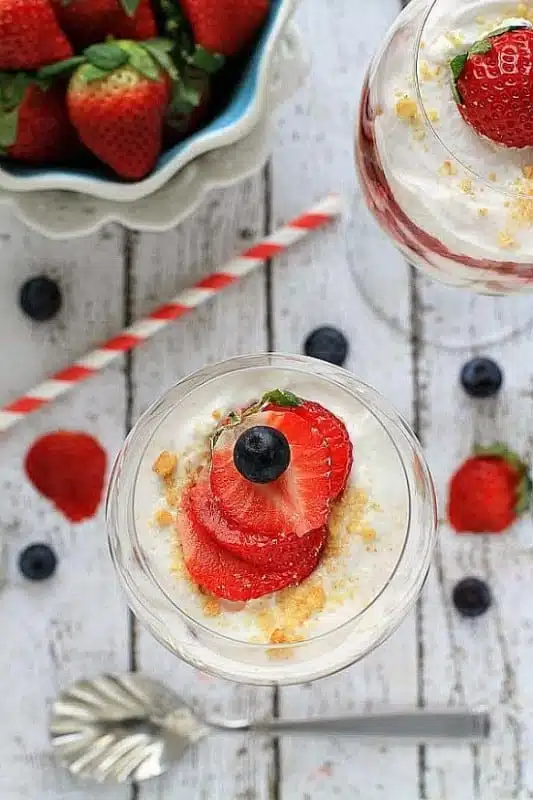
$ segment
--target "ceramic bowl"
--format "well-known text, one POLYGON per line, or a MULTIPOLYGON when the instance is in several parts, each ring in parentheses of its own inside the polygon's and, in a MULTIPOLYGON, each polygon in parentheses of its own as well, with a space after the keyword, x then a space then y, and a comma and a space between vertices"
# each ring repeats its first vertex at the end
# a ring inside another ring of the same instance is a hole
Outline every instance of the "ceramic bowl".
POLYGON ((205 127, 174 147, 163 153, 152 173, 140 181, 129 183, 112 177, 105 170, 70 168, 31 168, 12 162, 5 162, 0 168, 0 189, 21 192, 31 192, 47 190, 66 190, 114 202, 130 202, 144 198, 161 188, 188 164, 198 157, 216 149, 230 145, 249 134, 264 113, 268 97, 269 75, 276 46, 299 0, 272 0, 271 10, 252 56, 226 107, 205 127))

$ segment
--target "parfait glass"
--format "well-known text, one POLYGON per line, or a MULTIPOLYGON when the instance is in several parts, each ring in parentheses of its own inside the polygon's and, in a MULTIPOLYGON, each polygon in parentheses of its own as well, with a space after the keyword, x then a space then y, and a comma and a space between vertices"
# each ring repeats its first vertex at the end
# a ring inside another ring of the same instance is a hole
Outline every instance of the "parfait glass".
POLYGON ((107 497, 107 525, 112 559, 132 610, 158 641, 181 659, 206 672, 238 682, 262 685, 297 684, 335 673, 370 653, 398 627, 417 600, 430 566, 437 530, 437 513, 434 486, 418 440, 390 404, 373 389, 338 367, 303 357, 261 353, 212 365, 180 381, 146 411, 129 435, 114 465, 107 497), (344 604, 335 602, 308 632, 292 644, 256 642, 238 622, 242 609, 229 607, 220 617, 206 618, 189 581, 171 570, 171 554, 177 531, 155 531, 148 523, 153 510, 153 475, 151 466, 160 450, 172 448, 186 420, 199 417, 224 401, 233 407, 273 386, 289 388, 304 397, 326 398, 342 408, 351 430, 357 455, 352 476, 357 487, 364 491, 371 487, 377 540, 368 553, 362 548, 343 553, 343 563, 357 587, 344 604))
MULTIPOLYGON (((454 350, 493 345, 532 327, 533 315, 529 293, 533 291, 533 148, 514 149, 502 147, 483 137, 465 122, 458 109, 450 65, 452 60, 496 30, 509 24, 529 26, 533 20, 533 3, 516 4, 516 9, 499 0, 414 0, 400 13, 371 64, 362 90, 356 144, 356 160, 364 199, 375 219, 412 266, 443 285, 431 289, 431 302, 452 319, 469 310, 465 293, 477 293, 475 338, 466 342, 457 336, 429 343, 454 350)), ((395 308, 398 299, 386 293, 385 265, 356 276, 363 296, 380 317, 407 336, 395 308)), ((507 67, 509 88, 507 102, 513 103, 516 65, 511 56, 507 67)))

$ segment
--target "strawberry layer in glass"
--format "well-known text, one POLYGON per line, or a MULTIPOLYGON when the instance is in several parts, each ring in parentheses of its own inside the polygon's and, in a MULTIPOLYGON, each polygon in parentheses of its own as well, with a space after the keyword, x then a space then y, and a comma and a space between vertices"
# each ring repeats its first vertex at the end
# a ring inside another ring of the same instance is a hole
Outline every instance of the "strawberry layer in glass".
POLYGON ((533 290, 533 126, 530 134, 521 109, 533 91, 533 3, 471 2, 463 0, 413 0, 398 18, 373 64, 363 90, 357 147, 357 160, 365 198, 375 217, 413 264, 445 283, 486 293, 507 293, 533 290), (450 64, 480 42, 489 42, 494 31, 509 28, 518 32, 503 39, 499 54, 482 44, 466 78, 477 72, 475 91, 461 99, 471 114, 459 107, 450 64), (487 137, 502 128, 522 128, 526 133, 508 147, 487 137), (498 123, 476 129, 481 107, 487 109, 486 121, 498 119, 498 123))

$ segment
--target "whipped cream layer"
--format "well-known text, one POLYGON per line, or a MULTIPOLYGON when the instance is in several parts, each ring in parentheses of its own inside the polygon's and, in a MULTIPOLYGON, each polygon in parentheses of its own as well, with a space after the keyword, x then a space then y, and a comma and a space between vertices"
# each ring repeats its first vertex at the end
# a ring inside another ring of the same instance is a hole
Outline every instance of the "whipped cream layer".
POLYGON ((172 527, 162 528, 154 524, 154 512, 163 507, 160 479, 153 472, 152 465, 162 451, 189 453, 206 440, 215 427, 213 413, 241 407, 261 397, 265 391, 275 388, 288 389, 300 396, 317 401, 344 420, 354 446, 354 463, 348 490, 355 488, 365 499, 365 530, 372 530, 371 542, 364 534, 349 536, 349 548, 317 570, 310 580, 323 586, 326 602, 299 630, 303 643, 334 630, 364 612, 358 624, 358 637, 377 643, 387 628, 388 621, 368 607, 385 588, 401 559, 409 523, 410 500, 404 467, 392 439, 371 412, 345 389, 323 378, 284 368, 259 367, 216 378, 195 390, 162 421, 145 452, 138 470, 134 496, 134 519, 138 537, 153 576, 178 608, 203 628, 192 637, 184 618, 177 612, 166 619, 166 627, 175 649, 201 668, 255 682, 258 666, 273 668, 279 680, 305 680, 317 674, 326 674, 347 663, 360 644, 351 640, 346 629, 334 642, 327 637, 310 651, 287 653, 287 658, 273 663, 266 647, 246 648, 245 644, 268 643, 260 620, 277 603, 275 595, 237 607, 223 603, 216 616, 205 615, 205 600, 191 585, 189 576, 172 571, 176 535, 172 527), (312 673, 306 662, 312 654, 312 673), (230 638, 230 643, 215 634, 230 638))
MULTIPOLYGON (((404 212, 419 228, 435 237, 455 255, 498 262, 533 263, 533 149, 514 150, 501 147, 478 135, 461 117, 453 96, 449 61, 492 31, 509 24, 530 25, 533 18, 533 3, 471 2, 439 0, 432 9, 423 31, 417 64, 419 97, 414 77, 416 37, 428 3, 422 0, 412 3, 400 17, 392 31, 376 73, 373 77, 372 100, 376 112, 375 139, 382 167, 395 199, 404 212), (406 26, 406 16, 412 20, 406 26)), ((456 272, 459 279, 464 269, 437 256, 438 263, 448 274, 456 272)))

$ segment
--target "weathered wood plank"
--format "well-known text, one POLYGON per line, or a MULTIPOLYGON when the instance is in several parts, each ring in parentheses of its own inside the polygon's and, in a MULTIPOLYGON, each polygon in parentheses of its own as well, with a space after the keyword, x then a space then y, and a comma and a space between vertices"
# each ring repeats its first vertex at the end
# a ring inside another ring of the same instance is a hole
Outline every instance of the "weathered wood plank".
MULTIPOLYGON (((212 194, 195 214, 175 231, 158 237, 143 236, 134 250, 134 316, 172 296, 176 289, 187 286, 238 252, 249 238, 256 238, 265 231, 264 176, 257 176, 239 186, 212 194)), ((174 326, 138 352, 134 359, 134 414, 138 414, 161 393, 163 387, 170 385, 186 374, 207 364, 242 353, 266 350, 266 305, 264 272, 260 271, 174 326)), ((141 788, 141 800, 160 800, 173 796, 214 800, 267 800, 273 755, 269 745, 222 737, 205 742, 197 752, 192 752, 182 765, 156 784, 141 788)), ((193 705, 211 712, 241 717, 250 714, 268 714, 271 709, 271 690, 240 687, 201 675, 164 650, 144 630, 138 629, 137 667, 165 680, 193 705)))
MULTIPOLYGON (((424 695, 427 703, 483 705, 496 709, 493 743, 479 754, 466 747, 461 750, 428 749, 423 785, 428 798, 470 797, 481 800, 508 800, 533 796, 533 777, 527 766, 532 757, 533 727, 530 710, 533 699, 530 676, 533 663, 531 648, 533 618, 527 598, 533 575, 530 545, 531 521, 527 520, 505 537, 458 537, 443 523, 436 563, 423 602, 424 637, 423 676, 424 695), (494 592, 494 607, 485 617, 472 621, 462 619, 452 607, 451 594, 456 581, 471 574, 486 579, 494 592)), ((498 440, 505 441, 529 458, 531 447, 531 372, 529 364, 532 334, 489 350, 506 370, 505 390, 496 401, 470 401, 460 389, 458 377, 461 366, 470 353, 447 352, 433 348, 422 348, 420 366, 422 379, 421 416, 423 442, 440 492, 441 516, 445 517, 446 489, 451 474, 468 455, 474 443, 490 444, 498 440)), ((431 340, 444 340, 459 327, 463 342, 476 341, 476 324, 488 322, 483 317, 485 300, 466 293, 455 292, 453 316, 442 312, 448 293, 419 278, 423 336, 431 340)), ((510 317, 514 300, 505 300, 510 317)))
MULTIPOLYGON (((306 334, 319 324, 331 323, 346 331, 352 347, 348 368, 392 398, 399 409, 409 418, 412 412, 413 390, 409 343, 398 339, 376 319, 363 302, 357 287, 357 275, 367 270, 383 269, 383 289, 396 296, 400 315, 408 326, 410 311, 409 276, 401 258, 387 242, 364 209, 357 187, 353 157, 354 123, 359 91, 373 51, 399 9, 396 2, 365 3, 363 26, 360 5, 337 1, 318 4, 304 3, 296 16, 311 52, 318 53, 308 84, 300 91, 293 105, 285 110, 273 162, 275 218, 281 220, 327 191, 343 191, 349 203, 344 226, 317 237, 273 268, 274 329, 276 349, 300 352, 306 334)), ((398 750, 361 747, 348 742, 314 740, 301 745, 296 739, 280 744, 281 797, 287 800, 324 800, 334 798, 381 800, 392 797, 415 798, 417 793, 417 754, 414 748, 398 750)), ((416 704, 416 623, 412 616, 389 642, 369 658, 340 675, 308 686, 283 689, 280 693, 280 711, 284 715, 348 713, 389 703, 407 705, 416 704)))
MULTIPOLYGON (((0 588, 0 626, 2 630, 0 724, 0 796, 6 800, 23 800, 40 797, 49 800, 88 800, 94 797, 94 786, 82 786, 53 764, 48 748, 47 725, 49 707, 57 692, 79 677, 127 668, 127 633, 125 604, 119 596, 106 546, 102 508, 95 519, 80 526, 71 526, 30 486, 21 467, 27 448, 38 435, 57 428, 78 429, 95 434, 113 458, 124 435, 125 382, 119 366, 95 378, 65 400, 25 421, 2 439, 0 533, 7 538, 7 584, 0 588), (17 572, 17 557, 22 548, 35 541, 51 542, 59 557, 57 574, 45 583, 32 585, 17 572)), ((114 228, 82 241, 58 246, 30 233, 3 211, 0 221, 2 268, 0 272, 0 315, 3 342, 0 352, 0 402, 7 401, 86 350, 88 346, 119 329, 123 322, 123 288, 122 233, 114 228), (17 303, 18 288, 25 278, 44 270, 58 279, 65 294, 65 307, 57 319, 45 324, 34 324, 22 315, 17 303)), ((98 795, 113 800, 127 800, 130 790, 112 787, 98 795)))

